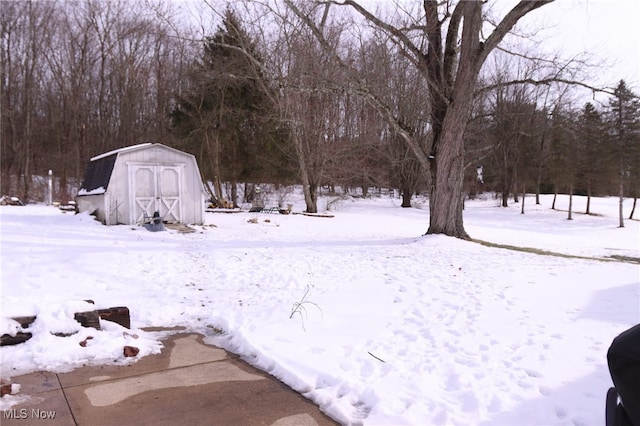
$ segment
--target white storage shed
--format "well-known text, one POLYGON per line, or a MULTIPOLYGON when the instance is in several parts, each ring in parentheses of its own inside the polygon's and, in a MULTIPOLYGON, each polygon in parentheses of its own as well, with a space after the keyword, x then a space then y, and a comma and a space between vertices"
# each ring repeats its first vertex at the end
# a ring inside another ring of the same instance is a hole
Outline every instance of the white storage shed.
POLYGON ((195 156, 158 143, 146 143, 115 150, 91 158, 87 166, 81 188, 78 193, 76 200, 79 211, 92 213, 105 225, 127 224, 140 224, 157 212, 165 223, 203 224, 205 191, 195 156))

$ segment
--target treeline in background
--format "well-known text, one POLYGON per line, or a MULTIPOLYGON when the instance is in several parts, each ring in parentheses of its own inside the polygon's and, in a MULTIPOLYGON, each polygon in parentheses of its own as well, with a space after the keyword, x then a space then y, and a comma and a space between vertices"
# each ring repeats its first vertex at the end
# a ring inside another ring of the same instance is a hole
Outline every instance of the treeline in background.
MULTIPOLYGON (((17 195, 25 201, 43 201, 42 180, 51 168, 56 176, 56 198, 64 202, 74 197, 89 158, 111 150, 144 142, 158 142, 195 154, 213 202, 238 204, 251 194, 252 184, 267 183, 281 185, 303 184, 308 211, 317 211, 317 188, 368 191, 372 187, 397 189, 403 198, 402 206, 410 206, 413 195, 427 192, 430 178, 396 130, 405 129, 427 147, 430 141, 428 89, 408 57, 372 28, 356 28, 351 20, 327 22, 323 31, 349 65, 350 73, 323 49, 307 26, 296 25, 283 3, 238 2, 218 9, 215 3, 202 3, 200 9, 190 2, 115 1, 0 1, 1 194, 17 195), (399 127, 392 126, 381 115, 381 99, 399 127)), ((575 90, 575 79, 531 79, 531 75, 559 75, 551 60, 532 60, 500 51, 493 54, 482 75, 472 106, 473 118, 465 126, 465 192, 470 197, 487 190, 501 195, 503 206, 525 193, 556 193, 637 198, 640 191, 640 104, 637 96, 622 80, 607 92, 605 101, 586 101, 575 90)))

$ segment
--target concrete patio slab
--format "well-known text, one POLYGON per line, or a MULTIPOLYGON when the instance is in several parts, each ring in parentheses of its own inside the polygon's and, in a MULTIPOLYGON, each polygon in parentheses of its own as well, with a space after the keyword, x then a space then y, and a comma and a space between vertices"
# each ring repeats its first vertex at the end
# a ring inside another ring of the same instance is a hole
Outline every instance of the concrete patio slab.
POLYGON ((202 343, 203 336, 195 333, 177 333, 164 340, 165 347, 159 355, 147 356, 134 364, 126 366, 105 365, 84 367, 68 373, 55 373, 40 372, 13 378, 13 382, 21 385, 21 395, 30 395, 27 401, 4 412, 0 421, 2 425, 29 425, 33 424, 106 426, 113 425, 263 425, 284 426, 337 425, 321 412, 318 407, 271 376, 250 366, 225 350, 202 343), (45 421, 41 416, 49 416, 45 421))

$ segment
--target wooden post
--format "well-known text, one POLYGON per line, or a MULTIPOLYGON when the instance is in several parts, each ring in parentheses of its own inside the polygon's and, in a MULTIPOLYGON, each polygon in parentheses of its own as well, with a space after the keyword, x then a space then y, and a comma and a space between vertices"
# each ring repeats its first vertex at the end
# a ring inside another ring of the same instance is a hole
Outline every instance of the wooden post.
POLYGON ((50 206, 53 202, 53 194, 52 196, 53 190, 53 182, 52 171, 51 168, 48 172, 48 188, 46 204, 50 206))

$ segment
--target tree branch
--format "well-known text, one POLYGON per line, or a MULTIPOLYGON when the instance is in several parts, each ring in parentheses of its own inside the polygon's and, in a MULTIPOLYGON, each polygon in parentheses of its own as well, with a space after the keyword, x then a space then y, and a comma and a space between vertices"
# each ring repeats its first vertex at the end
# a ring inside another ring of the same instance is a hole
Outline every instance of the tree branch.
POLYGON ((555 0, 521 0, 517 5, 513 7, 496 27, 484 43, 484 49, 480 52, 481 58, 479 58, 482 64, 490 52, 498 45, 517 23, 519 19, 526 15, 528 13, 549 3, 553 2, 555 0))
POLYGON ((503 87, 528 84, 536 86, 545 85, 549 85, 553 83, 560 83, 583 87, 593 91, 594 92, 603 93, 613 95, 614 93, 611 89, 595 87, 584 82, 578 81, 555 77, 550 77, 552 78, 538 79, 529 78, 514 80, 506 82, 503 82, 486 86, 478 90, 475 94, 477 95, 494 90, 498 88, 503 87))
MULTIPOLYGON (((389 34, 397 38, 407 50, 411 51, 414 55, 419 56, 421 53, 420 49, 413 43, 401 29, 395 27, 383 21, 361 6, 358 2, 351 0, 338 1, 336 0, 329 0, 323 3, 334 4, 340 6, 350 6, 371 23, 384 30, 389 34)), ((286 0, 285 3, 289 4, 291 0, 286 0)))
POLYGON ((457 49, 457 40, 461 18, 462 18, 462 10, 461 3, 458 3, 455 8, 450 20, 445 43, 444 64, 444 75, 446 87, 452 87, 455 75, 455 70, 457 63, 457 57, 456 53, 457 49))

